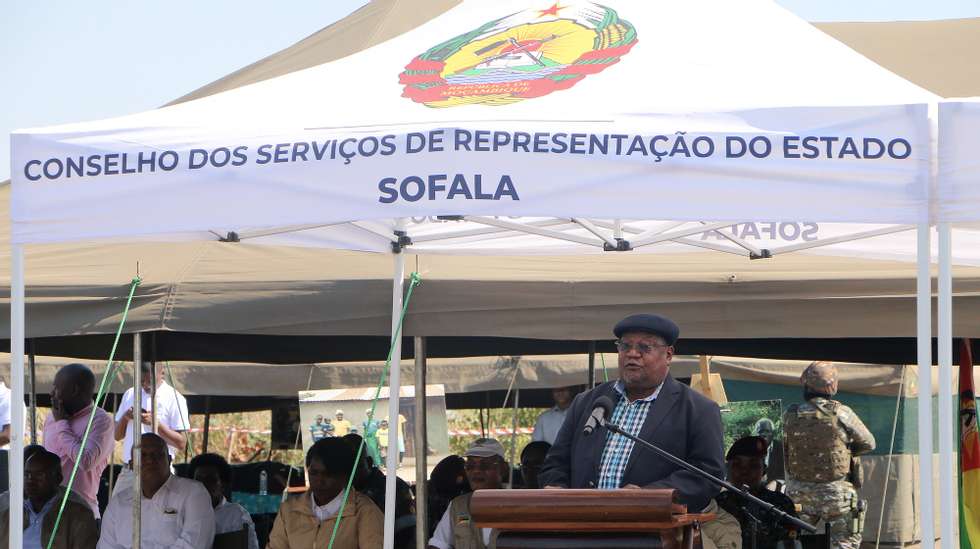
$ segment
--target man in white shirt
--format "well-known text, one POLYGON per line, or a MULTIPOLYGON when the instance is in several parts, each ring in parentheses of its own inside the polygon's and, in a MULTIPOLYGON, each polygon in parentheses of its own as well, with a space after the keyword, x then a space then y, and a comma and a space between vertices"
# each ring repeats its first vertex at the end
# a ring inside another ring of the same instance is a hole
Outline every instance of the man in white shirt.
MULTIPOLYGON (((454 498, 440 520, 433 535, 428 542, 429 549, 453 549, 468 548, 485 549, 491 546, 492 528, 477 528, 471 519, 470 506, 472 492, 454 498)), ((496 439, 480 438, 471 443, 464 454, 466 475, 472 490, 502 489, 505 476, 509 473, 509 466, 506 461, 503 447, 496 439)))
POLYGON ((560 387, 552 389, 552 396, 555 403, 554 407, 543 413, 539 416, 534 426, 532 437, 532 441, 543 441, 549 444, 553 444, 564 421, 568 409, 572 402, 574 396, 573 387, 560 387))
POLYGON ((195 456, 191 461, 187 473, 188 477, 201 482, 209 492, 215 516, 216 535, 238 532, 245 529, 248 542, 248 549, 259 549, 254 523, 249 514, 241 505, 227 500, 225 496, 231 489, 231 468, 227 461, 220 454, 206 453, 195 456))
POLYGON ((175 476, 171 472, 167 444, 162 437, 152 433, 141 434, 141 481, 120 489, 111 499, 105 512, 97 549, 126 549, 132 546, 133 530, 133 504, 136 497, 141 497, 141 549, 210 549, 214 538, 215 522, 210 495, 200 482, 175 476))
MULTIPOLYGON (((141 433, 152 432, 152 417, 150 411, 152 404, 150 393, 152 389, 152 365, 148 362, 142 362, 142 413, 135 415, 133 410, 134 404, 133 389, 129 388, 124 394, 115 416, 115 441, 123 440, 122 457, 125 465, 117 481, 114 493, 133 481, 132 472, 128 465, 131 460, 134 424, 139 423, 141 433)), ((186 400, 176 389, 164 381, 164 368, 156 367, 156 400, 157 434, 167 443, 169 454, 171 459, 186 446, 186 439, 184 432, 188 430, 190 421, 186 400)))

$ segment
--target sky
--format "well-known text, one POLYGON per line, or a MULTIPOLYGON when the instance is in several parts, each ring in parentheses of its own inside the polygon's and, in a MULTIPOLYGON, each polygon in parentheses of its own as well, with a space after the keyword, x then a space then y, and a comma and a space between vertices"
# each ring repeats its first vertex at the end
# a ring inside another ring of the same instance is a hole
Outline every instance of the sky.
MULTIPOLYGON (((0 25, 0 181, 9 178, 9 133, 16 129, 106 118, 155 108, 288 46, 358 9, 366 0, 338 0, 263 2, 256 0, 183 0, 128 2, 109 0, 82 2, 75 0, 46 0, 42 2, 16 1, 8 5, 0 25)), ((975 0, 777 0, 781 4, 809 22, 915 20, 980 17, 980 3, 975 0)))

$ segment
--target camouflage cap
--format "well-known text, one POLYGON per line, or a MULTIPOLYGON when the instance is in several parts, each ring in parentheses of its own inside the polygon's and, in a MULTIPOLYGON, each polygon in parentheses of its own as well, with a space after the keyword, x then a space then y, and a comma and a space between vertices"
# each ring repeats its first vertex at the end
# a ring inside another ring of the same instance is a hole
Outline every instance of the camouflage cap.
POLYGON ((838 373, 836 366, 831 362, 821 361, 817 361, 812 363, 806 368, 801 376, 801 383, 806 386, 817 391, 834 395, 837 391, 838 373))

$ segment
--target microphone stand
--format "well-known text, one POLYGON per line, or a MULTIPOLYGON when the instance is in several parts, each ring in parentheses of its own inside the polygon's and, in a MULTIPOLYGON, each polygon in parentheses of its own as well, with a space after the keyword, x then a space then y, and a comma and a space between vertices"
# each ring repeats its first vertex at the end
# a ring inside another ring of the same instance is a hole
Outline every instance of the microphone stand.
POLYGON ((655 453, 670 462, 707 480, 720 487, 724 488, 740 497, 744 501, 748 501, 763 509, 763 512, 775 517, 778 522, 791 524, 803 530, 813 533, 818 532, 816 527, 785 512, 773 505, 758 498, 750 493, 695 466, 690 464, 653 444, 628 433, 616 425, 603 419, 600 423, 610 431, 625 437, 655 453))

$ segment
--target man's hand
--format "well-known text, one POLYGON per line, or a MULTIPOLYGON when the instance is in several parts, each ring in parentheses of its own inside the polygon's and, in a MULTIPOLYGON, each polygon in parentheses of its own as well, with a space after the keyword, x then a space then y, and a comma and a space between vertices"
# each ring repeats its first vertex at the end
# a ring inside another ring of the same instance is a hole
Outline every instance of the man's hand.
POLYGON ((145 412, 145 411, 141 413, 141 420, 142 424, 147 425, 151 425, 152 423, 152 414, 149 412, 145 412))
POLYGON ((124 422, 129 422, 133 420, 133 410, 134 409, 130 408, 123 414, 123 418, 124 422))
POLYGON ((65 413, 63 402, 58 398, 52 397, 51 405, 51 410, 52 416, 55 421, 59 421, 67 417, 66 411, 65 413))

